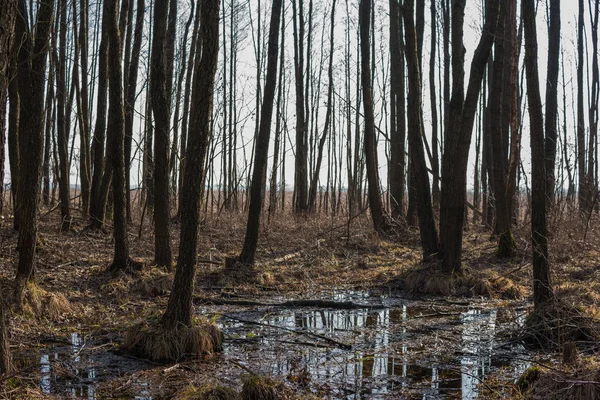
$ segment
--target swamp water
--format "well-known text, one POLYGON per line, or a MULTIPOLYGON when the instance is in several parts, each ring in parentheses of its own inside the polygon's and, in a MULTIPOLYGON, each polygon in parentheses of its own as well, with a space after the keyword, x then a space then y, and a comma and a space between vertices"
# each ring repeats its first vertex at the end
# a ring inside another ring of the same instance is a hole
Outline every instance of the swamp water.
MULTIPOLYGON (((201 313, 219 315, 218 322, 225 335, 224 351, 215 362, 221 365, 216 373, 229 376, 229 381, 240 380, 231 372, 231 363, 254 372, 278 377, 293 386, 308 389, 321 396, 334 399, 441 398, 479 399, 481 385, 489 375, 499 376, 506 381, 514 380, 530 366, 530 355, 520 344, 511 342, 509 335, 522 325, 525 312, 511 305, 509 311, 490 304, 435 301, 410 301, 392 298, 373 298, 362 292, 333 292, 322 296, 324 300, 353 303, 353 309, 340 309, 309 307, 251 306, 203 306, 201 313)), ((98 399, 96 385, 117 376, 126 376, 149 367, 144 362, 121 356, 102 348, 93 337, 85 338, 73 332, 68 345, 64 343, 43 347, 35 357, 28 356, 29 362, 37 362, 39 385, 43 392, 57 394, 69 398, 98 399)), ((135 399, 151 399, 152 391, 147 382, 138 382, 139 392, 135 399)))

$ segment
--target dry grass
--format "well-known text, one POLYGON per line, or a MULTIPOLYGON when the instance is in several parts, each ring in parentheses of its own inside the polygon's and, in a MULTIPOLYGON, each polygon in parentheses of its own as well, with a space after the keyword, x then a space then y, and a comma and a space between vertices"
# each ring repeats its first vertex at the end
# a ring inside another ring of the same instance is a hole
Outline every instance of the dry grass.
POLYGON ((293 397, 291 390, 282 383, 272 378, 256 375, 244 375, 242 378, 243 385, 241 395, 241 400, 279 400, 292 399, 293 397))
POLYGON ((165 329, 158 321, 144 322, 134 325, 125 334, 124 350, 139 357, 159 362, 176 361, 188 358, 193 358, 220 351, 223 339, 222 333, 214 323, 203 318, 199 318, 192 327, 180 325, 173 329, 165 329))
POLYGON ((230 388, 212 383, 207 383, 198 387, 191 385, 186 387, 175 395, 174 400, 239 400, 240 396, 236 391, 230 388))
POLYGON ((32 316, 49 320, 56 320, 66 315, 74 312, 72 305, 62 293, 55 293, 47 291, 32 282, 28 282, 23 288, 20 304, 22 312, 26 315, 32 316))
POLYGON ((573 366, 559 370, 555 369, 549 370, 543 370, 536 367, 529 370, 520 378, 518 386, 520 387, 525 398, 530 399, 567 400, 600 400, 600 363, 596 358, 588 357, 577 362, 573 366))

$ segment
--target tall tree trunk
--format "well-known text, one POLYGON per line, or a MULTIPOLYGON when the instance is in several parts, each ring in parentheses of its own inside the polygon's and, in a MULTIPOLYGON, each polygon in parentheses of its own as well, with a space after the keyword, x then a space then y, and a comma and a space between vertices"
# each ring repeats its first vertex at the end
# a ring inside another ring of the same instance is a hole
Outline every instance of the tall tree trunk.
MULTIPOLYGON (((281 41, 279 61, 280 62, 279 71, 279 76, 277 92, 276 121, 273 158, 269 195, 269 215, 274 215, 277 208, 277 175, 280 149, 282 140, 285 142, 285 136, 282 135, 282 115, 285 109, 283 103, 282 105, 284 88, 285 64, 285 22, 281 25, 281 41)), ((281 19, 285 21, 285 9, 282 9, 282 15, 281 19)), ((281 195, 285 198, 285 189, 281 195)))
POLYGON ((93 170, 91 187, 90 210, 90 227, 93 229, 99 229, 103 227, 105 210, 108 192, 106 183, 103 186, 104 175, 108 178, 111 174, 111 167, 107 166, 108 171, 105 172, 104 148, 106 136, 106 120, 108 89, 108 73, 107 69, 108 57, 108 39, 106 30, 103 23, 102 34, 98 54, 98 85, 95 128, 92 143, 92 160, 93 170))
POLYGON ((35 267, 35 253, 37 233, 37 207, 40 190, 40 182, 44 136, 43 124, 44 114, 44 98, 43 93, 46 75, 49 37, 52 27, 53 11, 54 5, 53 0, 41 0, 37 13, 35 38, 29 29, 30 23, 27 18, 27 5, 25 0, 20 0, 15 29, 16 34, 22 41, 18 51, 19 68, 18 73, 18 79, 20 103, 20 115, 27 118, 20 118, 19 125, 19 149, 21 155, 19 169, 20 175, 17 198, 19 206, 20 229, 19 234, 19 258, 16 277, 17 287, 17 301, 20 302, 25 283, 34 279, 35 267))
POLYGON ((546 90, 545 151, 547 181, 546 186, 546 194, 549 201, 547 205, 551 206, 554 202, 555 190, 555 170, 557 147, 558 115, 558 84, 559 62, 561 31, 560 0, 550 0, 550 18, 548 30, 548 50, 547 71, 546 90))
POLYGON ((333 76, 334 33, 335 31, 335 12, 336 0, 333 0, 332 5, 331 17, 330 46, 328 72, 328 87, 325 120, 321 137, 318 144, 316 165, 311 178, 308 205, 310 211, 315 212, 315 207, 319 174, 322 162, 324 146, 330 131, 332 117, 334 81, 333 76))
POLYGON ((304 36, 303 0, 292 0, 293 13, 294 59, 294 65, 296 89, 296 141, 295 164, 295 174, 294 189, 295 197, 294 208, 296 212, 306 212, 308 207, 307 168, 308 158, 307 125, 305 114, 304 73, 304 36))
POLYGON ((507 192, 507 158, 508 138, 505 132, 508 128, 508 118, 505 105, 510 97, 510 87, 505 83, 510 82, 510 68, 506 68, 511 61, 505 57, 508 43, 506 43, 505 28, 508 22, 508 3, 504 2, 500 7, 495 44, 492 80, 492 86, 489 96, 489 120, 492 138, 491 144, 493 153, 492 157, 493 177, 496 213, 495 233, 499 235, 497 254, 501 257, 511 257, 514 253, 516 246, 511 230, 512 217, 510 213, 509 202, 510 198, 507 192))
POLYGON ((258 241, 260 222, 260 217, 263 199, 263 177, 266 172, 268 157, 268 151, 272 118, 277 77, 277 63, 279 39, 279 28, 282 11, 282 0, 273 0, 267 57, 267 73, 265 81, 264 98, 261 111, 259 132, 255 149, 254 166, 250 193, 248 217, 244 245, 238 260, 245 265, 253 265, 258 241))
POLYGON ((372 220, 375 231, 380 235, 384 235, 388 228, 387 218, 384 214, 379 185, 379 179, 377 153, 377 143, 375 131, 373 96, 370 61, 370 46, 371 0, 361 0, 359 8, 360 49, 361 67, 361 80, 363 96, 364 118, 364 153, 367 172, 368 188, 368 197, 372 220))
POLYGON ((19 231, 19 210, 20 208, 17 197, 18 191, 19 167, 19 146, 18 141, 20 113, 20 104, 17 61, 18 51, 12 51, 10 55, 8 71, 9 78, 8 87, 8 96, 10 101, 8 113, 8 130, 7 134, 9 162, 11 174, 11 194, 13 205, 13 229, 19 231))
POLYGON ((199 212, 201 190, 204 174, 203 170, 205 157, 212 131, 211 125, 214 91, 214 81, 218 58, 219 30, 219 0, 203 0, 199 6, 200 18, 200 29, 197 44, 197 54, 201 54, 199 61, 194 68, 194 76, 190 118, 189 134, 186 150, 186 161, 184 165, 181 210, 181 228, 179 254, 173 287, 166 311, 162 318, 162 325, 168 329, 174 329, 179 323, 190 327, 192 323, 192 300, 198 236, 199 212))
POLYGON ((531 226, 533 253, 533 272, 534 308, 538 310, 552 301, 553 297, 553 291, 550 278, 550 266, 548 260, 548 253, 546 211, 546 191, 545 187, 547 180, 545 169, 544 134, 542 108, 539 86, 537 34, 536 28, 534 0, 522 0, 522 15, 531 17, 524 18, 525 56, 525 65, 527 81, 527 91, 530 121, 530 137, 532 160, 532 172, 531 176, 532 182, 531 226))
POLYGON ((61 0, 58 7, 60 12, 59 31, 59 51, 58 56, 55 60, 57 70, 56 75, 57 93, 57 140, 59 160, 59 197, 61 216, 61 230, 65 231, 70 229, 71 224, 70 205, 70 171, 68 157, 68 136, 66 115, 67 99, 67 87, 66 83, 67 63, 66 53, 67 41, 67 4, 66 0, 61 0))
MULTIPOLYGON (((4 182, 4 164, 6 124, 6 97, 9 81, 9 66, 11 54, 14 50, 13 41, 14 25, 16 16, 17 4, 17 0, 0 0, 0 8, 2 12, 0 15, 0 48, 0 152, 0 176, 1 182, 4 182)), ((0 295, 0 376, 1 376, 11 371, 12 367, 7 329, 7 320, 4 307, 4 299, 0 295)), ((4 201, 4 191, 0 189, 0 212, 4 201)))
MULTIPOLYGON (((82 211, 85 217, 88 217, 90 198, 91 172, 91 156, 90 151, 91 129, 91 120, 89 107, 88 74, 88 9, 88 0, 80 0, 80 19, 79 32, 77 38, 80 54, 80 58, 81 80, 76 81, 82 83, 77 87, 78 93, 78 99, 77 103, 79 116, 80 128, 80 164, 82 211)), ((75 8, 75 0, 73 3, 75 8)))
POLYGON ((403 219, 405 215, 404 210, 406 183, 405 173, 406 167, 405 145, 406 137, 406 127, 405 116, 406 112, 405 91, 405 77, 404 54, 402 32, 402 19, 400 7, 397 0, 390 0, 390 81, 391 85, 390 96, 391 117, 390 122, 390 161, 389 172, 390 178, 391 216, 395 219, 403 219))
POLYGON ((173 44, 167 43, 167 22, 169 11, 169 0, 157 0, 155 3, 153 31, 150 86, 151 94, 151 100, 155 123, 154 162, 155 208, 154 218, 155 226, 155 262, 157 266, 170 268, 172 260, 170 241, 169 173, 169 150, 171 95, 172 75, 168 75, 167 58, 166 49, 173 44))
POLYGON ((444 273, 461 272, 462 243, 466 189, 466 177, 468 162, 468 156, 476 111, 484 73, 494 39, 498 16, 498 0, 491 0, 487 3, 485 22, 480 40, 473 57, 466 96, 463 99, 464 87, 464 49, 462 44, 464 12, 464 2, 458 0, 454 2, 452 11, 453 17, 452 47, 453 57, 453 94, 446 121, 445 148, 442 166, 442 180, 440 214, 440 255, 442 259, 442 269, 444 273))
POLYGON ((585 135, 584 106, 584 80, 583 82, 584 69, 584 0, 579 0, 578 23, 577 62, 577 159, 579 187, 579 209, 581 213, 587 213, 589 209, 588 194, 588 187, 585 158, 586 154, 585 135))
POLYGON ((121 53, 121 37, 118 25, 118 0, 105 0, 104 5, 103 29, 107 29, 108 49, 108 62, 109 102, 107 134, 107 162, 112 168, 112 195, 113 199, 114 251, 113 262, 110 267, 110 271, 125 270, 130 267, 129 248, 127 234, 126 207, 124 151, 124 137, 125 131, 124 120, 123 87, 121 53))
POLYGON ((126 81, 127 85, 125 88, 125 130, 124 153, 126 176, 125 180, 126 184, 127 213, 128 221, 131 221, 131 197, 130 192, 131 170, 131 158, 133 139, 133 129, 136 93, 140 54, 143 32, 145 8, 145 0, 138 0, 133 38, 133 42, 128 72, 126 81))
POLYGON ((417 55, 418 45, 413 17, 414 13, 414 0, 406 0, 402 10, 404 23, 405 39, 405 52, 408 71, 408 80, 409 84, 408 103, 412 106, 408 107, 408 138, 411 161, 411 172, 414 177, 413 181, 419 205, 417 209, 423 255, 424 260, 439 252, 437 230, 433 215, 430 187, 424 151, 423 141, 422 110, 422 93, 419 64, 417 55))
POLYGON ((432 196, 434 209, 439 209, 440 195, 440 188, 439 183, 440 179, 439 172, 438 135, 438 120, 436 100, 437 94, 435 86, 435 73, 436 51, 437 20, 436 5, 436 1, 431 1, 431 44, 429 70, 429 79, 431 110, 431 137, 432 157, 431 161, 432 177, 433 181, 432 186, 432 196))

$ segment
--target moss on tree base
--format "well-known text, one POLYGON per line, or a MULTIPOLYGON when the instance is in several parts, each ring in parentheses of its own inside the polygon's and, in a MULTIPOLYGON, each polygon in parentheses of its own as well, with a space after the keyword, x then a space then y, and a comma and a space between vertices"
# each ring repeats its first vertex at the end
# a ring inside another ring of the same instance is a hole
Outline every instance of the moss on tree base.
POLYGON ((499 238, 498 247, 496 254, 499 258, 512 258, 516 253, 516 242, 513 235, 511 231, 508 231, 501 234, 499 238))
POLYGON ((223 334, 214 323, 202 318, 196 322, 191 328, 179 323, 174 329, 166 329, 159 321, 143 322, 133 326, 125 334, 124 350, 136 356, 154 361, 163 362, 178 361, 185 358, 191 358, 220 351, 222 347, 223 334))

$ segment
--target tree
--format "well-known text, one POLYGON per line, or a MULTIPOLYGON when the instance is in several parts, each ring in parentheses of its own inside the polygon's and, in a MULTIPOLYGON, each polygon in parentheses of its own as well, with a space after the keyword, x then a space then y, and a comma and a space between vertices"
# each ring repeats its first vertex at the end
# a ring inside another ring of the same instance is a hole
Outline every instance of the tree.
POLYGON ((204 174, 204 163, 212 128, 211 122, 214 96, 214 82, 218 58, 219 30, 219 0, 203 0, 200 5, 199 36, 196 45, 196 53, 201 56, 194 66, 194 72, 189 132, 186 148, 186 161, 184 165, 181 210, 181 227, 179 253, 173 287, 166 310, 155 330, 142 332, 135 327, 129 331, 126 343, 131 351, 142 353, 146 357, 154 359, 177 359, 184 355, 194 355, 200 352, 210 352, 220 348, 222 335, 214 325, 193 329, 192 316, 192 303, 200 211, 201 190, 204 174), (169 343, 166 352, 159 354, 149 354, 145 344, 158 340, 169 343))
POLYGON ((61 213, 61 230, 65 231, 70 229, 71 225, 70 202, 70 169, 68 152, 68 140, 69 136, 67 118, 67 86, 66 82, 67 74, 67 32, 68 28, 67 23, 67 0, 60 0, 58 7, 60 12, 59 21, 59 50, 58 57, 53 57, 57 68, 56 74, 57 120, 57 142, 59 158, 59 197, 61 213))
POLYGON ((583 78, 584 74, 584 0, 579 0, 578 5, 578 25, 577 30, 578 34, 577 47, 577 105, 577 160, 579 187, 579 210, 582 214, 586 214, 590 208, 589 202, 588 177, 586 171, 585 154, 586 156, 585 133, 584 106, 584 82, 583 78))
MULTIPOLYGON (((88 0, 80 0, 80 18, 79 33, 77 37, 81 61, 81 80, 76 80, 78 96, 77 106, 78 110, 80 127, 80 167, 81 185, 82 207, 83 214, 87 217, 89 212, 91 176, 91 156, 90 151, 91 129, 91 120, 89 106, 88 75, 88 59, 89 55, 88 46, 88 0)), ((47 142, 46 151, 49 151, 49 142, 47 142)), ((73 5, 77 3, 74 0, 73 5)), ((44 177, 47 177, 45 172, 44 177)))
POLYGON ((463 45, 464 1, 455 1, 452 10, 452 67, 453 81, 452 97, 449 105, 445 123, 444 155, 442 161, 442 176, 440 212, 440 257, 442 261, 442 271, 447 274, 461 271, 462 243, 466 193, 466 177, 469 151, 475 115, 482 84, 482 80, 493 42, 498 18, 498 0, 491 0, 487 2, 485 21, 480 40, 473 57, 466 96, 464 93, 464 49, 463 45))
POLYGON ((150 84, 151 100, 155 123, 154 148, 154 173, 155 207, 154 217, 155 221, 155 262, 157 266, 165 266, 170 268, 172 260, 170 241, 169 184, 169 151, 172 69, 170 75, 167 60, 167 47, 174 45, 167 42, 167 22, 169 11, 169 0, 159 0, 155 1, 152 49, 150 84))
POLYGON ((545 148, 545 159, 547 179, 546 188, 548 201, 548 205, 554 204, 555 190, 555 171, 557 147, 558 115, 558 84, 559 62, 561 31, 560 0, 550 0, 550 17, 548 33, 548 53, 547 68, 546 93, 545 148))
POLYGON ((404 218, 405 192, 406 187, 405 170, 405 153, 406 127, 405 116, 406 112, 405 91, 405 70, 404 63, 401 9, 397 0, 390 0, 390 81, 391 85, 390 92, 390 160, 389 171, 390 179, 391 215, 395 220, 404 218))
POLYGON ((359 8, 360 49, 361 67, 361 83, 363 94, 363 101, 365 125, 364 136, 364 146, 368 185, 368 196, 372 220, 375 231, 382 236, 389 228, 387 218, 384 213, 379 186, 379 180, 376 137, 375 132, 375 128, 373 98, 373 93, 371 84, 370 47, 371 0, 361 0, 359 8))
POLYGON ((92 165, 93 171, 92 175, 90 205, 90 227, 93 229, 99 229, 103 227, 105 209, 112 171, 109 167, 105 173, 105 163, 104 150, 106 135, 106 120, 108 88, 108 75, 107 71, 108 57, 108 34, 103 18, 100 44, 98 54, 98 89, 97 93, 96 120, 92 142, 92 165))
POLYGON ((318 180, 322 163, 324 146, 328 137, 332 122, 334 81, 333 76, 333 65, 335 21, 335 12, 336 0, 333 0, 332 4, 331 19, 330 44, 328 72, 328 85, 326 109, 326 114, 323 128, 323 132, 319 140, 317 152, 317 158, 311 179, 310 186, 308 204, 309 210, 314 212, 316 207, 316 203, 318 180))
MULTIPOLYGON (((0 168, 0 177, 3 182, 4 176, 4 149, 6 125, 6 93, 8 88, 9 68, 9 64, 13 47, 13 30, 16 16, 17 4, 17 0, 0 0, 0 8, 2 12, 0 16, 0 49, 0 148, 2 152, 0 156, 1 163, 0 168)), ((12 369, 4 306, 4 300, 0 295, 0 375, 5 374, 12 369)), ((4 197, 4 192, 0 191, 2 197, 0 200, 0 210, 4 197)))
POLYGON ((37 207, 40 191, 40 182, 44 136, 43 124, 44 114, 44 98, 43 94, 47 66, 48 44, 52 23, 54 4, 53 0, 40 0, 37 12, 37 23, 34 37, 28 19, 27 4, 25 0, 19 0, 15 29, 16 35, 23 39, 18 51, 18 80, 20 104, 20 116, 28 116, 19 120, 19 152, 21 156, 19 160, 19 179, 17 200, 19 205, 19 219, 20 223, 19 238, 19 258, 16 279, 17 301, 20 306, 26 284, 34 279, 35 269, 35 252, 37 236, 37 207))
POLYGON ((137 7, 133 43, 129 65, 129 69, 126 76, 125 83, 125 132, 124 151, 126 175, 127 207, 128 220, 131 219, 130 173, 131 169, 131 155, 133 139, 133 125, 138 73, 144 23, 145 4, 145 0, 137 0, 137 7))
POLYGON ((409 88, 408 99, 409 104, 407 117, 408 123, 408 138, 410 157, 410 169, 414 177, 413 182, 419 206, 417 208, 423 255, 423 259, 427 259, 439 252, 438 237, 437 230, 433 216, 430 187, 423 145, 422 104, 422 94, 419 62, 418 61, 418 41, 415 34, 414 9, 414 0, 406 0, 402 10, 404 23, 405 39, 405 54, 407 63, 409 88))
POLYGON ((109 89, 109 101, 107 134, 107 163, 112 171, 112 193, 113 197, 114 253, 113 261, 109 268, 112 271, 126 271, 135 266, 129 256, 129 247, 127 235, 125 179, 124 150, 124 115, 122 79, 121 46, 121 37, 118 25, 118 0, 108 0, 104 2, 103 29, 107 30, 108 60, 107 66, 109 89))
POLYGON ((260 124, 257 140, 255 147, 254 164, 250 193, 247 225, 244 245, 238 261, 245 265, 253 265, 257 246, 260 222, 260 217, 263 201, 263 177, 266 173, 268 157, 268 151, 277 77, 277 64, 279 37, 279 27, 282 11, 282 0, 273 0, 271 16, 267 60, 267 72, 264 93, 264 101, 261 109, 260 124))
POLYGON ((547 179, 545 170, 544 130, 541 100, 539 86, 537 35, 535 17, 535 0, 522 0, 522 15, 533 16, 529 18, 524 18, 525 60, 525 67, 527 83, 527 94, 529 107, 530 129, 530 139, 532 159, 531 214, 531 227, 533 254, 533 288, 534 307, 537 312, 552 301, 554 296, 550 278, 550 268, 548 257, 547 225, 546 216, 547 211, 546 204, 546 185, 547 179))
POLYGON ((295 199, 294 204, 294 210, 297 212, 305 212, 308 208, 308 176, 307 165, 308 161, 307 122, 305 118, 304 68, 304 34, 305 30, 304 23, 304 0, 292 0, 293 18, 294 56, 295 87, 296 89, 296 141, 295 164, 294 195, 295 199))
POLYGON ((512 217, 510 204, 512 199, 508 189, 508 162, 507 158, 509 143, 510 98, 512 93, 510 76, 512 63, 510 57, 511 53, 510 41, 506 34, 511 32, 510 25, 509 3, 505 2, 500 6, 495 44, 491 88, 489 95, 489 121, 492 138, 491 144, 492 150, 493 183, 495 199, 496 221, 494 230, 499 236, 497 254, 501 257, 511 257, 514 253, 516 246, 511 230, 512 217))

